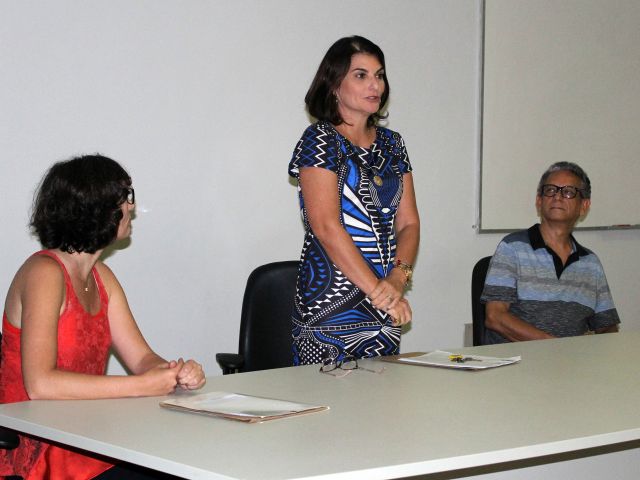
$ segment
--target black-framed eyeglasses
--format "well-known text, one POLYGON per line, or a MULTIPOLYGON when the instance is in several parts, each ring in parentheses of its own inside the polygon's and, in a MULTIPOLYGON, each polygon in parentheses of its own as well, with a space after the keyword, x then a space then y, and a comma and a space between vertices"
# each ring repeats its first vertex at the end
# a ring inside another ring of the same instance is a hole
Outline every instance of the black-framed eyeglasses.
POLYGON ((563 198, 570 199, 575 198, 578 193, 584 198, 583 189, 581 189, 571 185, 560 186, 552 184, 546 184, 541 187, 540 191, 543 196, 550 197, 554 197, 559 191, 563 198))
POLYGON ((125 189, 126 195, 125 199, 127 203, 132 205, 135 204, 135 191, 133 187, 128 187, 125 189))
POLYGON ((322 360, 319 371, 323 373, 339 377, 343 377, 355 370, 362 370, 373 373, 381 373, 386 369, 383 367, 378 370, 370 369, 360 366, 355 356, 347 355, 341 360, 336 361, 334 358, 326 358, 322 360))

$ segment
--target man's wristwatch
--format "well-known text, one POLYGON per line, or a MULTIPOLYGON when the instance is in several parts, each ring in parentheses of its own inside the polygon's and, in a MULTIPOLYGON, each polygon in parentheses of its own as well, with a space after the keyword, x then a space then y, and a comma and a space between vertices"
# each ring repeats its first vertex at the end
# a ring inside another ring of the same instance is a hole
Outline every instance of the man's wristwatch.
POLYGON ((410 264, 405 263, 400 260, 401 259, 396 259, 394 263, 395 267, 399 268, 405 275, 406 277, 405 285, 409 284, 412 278, 413 272, 413 266, 410 264))

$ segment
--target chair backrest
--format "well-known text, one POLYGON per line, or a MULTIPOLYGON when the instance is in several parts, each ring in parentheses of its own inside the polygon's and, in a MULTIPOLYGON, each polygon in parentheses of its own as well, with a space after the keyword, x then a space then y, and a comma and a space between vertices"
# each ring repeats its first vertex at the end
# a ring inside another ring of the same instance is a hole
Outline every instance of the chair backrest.
POLYGON ((255 269, 248 278, 242 306, 239 347, 238 351, 244 358, 244 365, 241 370, 243 372, 293 366, 292 339, 292 323, 291 318, 294 304, 299 261, 283 261, 266 264, 255 269))
POLYGON ((472 272, 471 289, 471 300, 473 324, 473 346, 483 345, 485 340, 485 305, 479 301, 483 290, 487 273, 491 258, 490 255, 479 260, 475 265, 472 272))

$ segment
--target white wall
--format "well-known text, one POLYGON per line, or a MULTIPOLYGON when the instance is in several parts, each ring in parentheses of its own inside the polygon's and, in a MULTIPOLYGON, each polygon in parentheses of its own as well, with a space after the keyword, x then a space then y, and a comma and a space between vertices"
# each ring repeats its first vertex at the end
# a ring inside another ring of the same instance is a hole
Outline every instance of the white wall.
MULTIPOLYGON (((138 203, 131 245, 106 259, 123 283, 139 325, 153 347, 164 356, 191 355, 201 360, 210 374, 220 373, 213 356, 220 351, 235 351, 243 289, 250 270, 265 262, 298 258, 303 238, 295 188, 288 179, 286 170, 294 145, 308 122, 302 100, 323 53, 339 37, 356 33, 371 38, 384 49, 392 88, 389 127, 402 132, 412 160, 422 221, 422 243, 410 298, 416 319, 403 339, 403 351, 462 345, 464 324, 470 322, 469 282, 472 265, 480 257, 491 253, 501 235, 478 235, 474 229, 477 205, 480 1, 366 0, 312 2, 295 0, 248 1, 58 0, 54 2, 0 0, 0 177, 2 232, 0 239, 0 291, 5 292, 16 269, 38 246, 26 229, 33 190, 44 171, 54 161, 76 154, 99 151, 124 163, 133 177, 138 203)), ((640 328, 640 309, 636 300, 638 231, 579 233, 579 240, 599 253, 604 263, 626 329, 640 328)), ((113 362, 109 371, 122 371, 113 362)))

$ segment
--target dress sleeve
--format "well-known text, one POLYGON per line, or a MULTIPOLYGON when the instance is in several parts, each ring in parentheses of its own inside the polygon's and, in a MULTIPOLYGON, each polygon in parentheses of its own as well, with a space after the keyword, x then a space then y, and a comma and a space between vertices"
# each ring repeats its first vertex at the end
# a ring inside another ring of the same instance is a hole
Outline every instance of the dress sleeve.
POLYGON ((506 242, 502 241, 498 246, 491 260, 487 274, 484 289, 481 298, 481 302, 497 301, 509 303, 515 303, 518 299, 517 289, 518 283, 518 270, 517 257, 512 247, 506 242))
POLYGON ((400 159, 399 164, 401 173, 403 174, 411 172, 413 169, 411 164, 409 158, 405 144, 404 139, 399 135, 401 134, 396 134, 399 139, 398 145, 399 147, 399 151, 400 159))
POLYGON ((290 162, 288 168, 289 175, 298 179, 299 173, 299 169, 303 167, 315 167, 324 168, 337 173, 342 156, 339 150, 341 147, 338 142, 335 134, 329 126, 317 123, 307 127, 295 148, 290 162))

